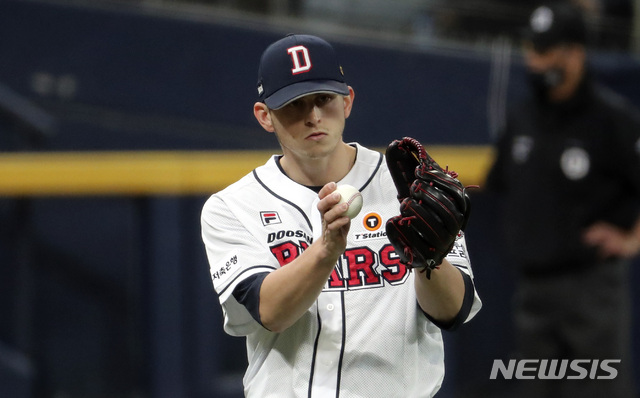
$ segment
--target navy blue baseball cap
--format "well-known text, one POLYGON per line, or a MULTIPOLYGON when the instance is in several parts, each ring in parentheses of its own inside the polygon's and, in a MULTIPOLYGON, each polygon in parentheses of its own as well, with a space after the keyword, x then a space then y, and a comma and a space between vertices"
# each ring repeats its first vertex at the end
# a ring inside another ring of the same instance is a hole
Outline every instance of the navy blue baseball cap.
POLYGON ((327 41, 315 36, 290 34, 272 44, 264 51, 260 60, 257 88, 259 99, 271 109, 278 109, 296 99, 310 94, 327 92, 348 95, 349 90, 344 78, 344 74, 333 48, 327 41))

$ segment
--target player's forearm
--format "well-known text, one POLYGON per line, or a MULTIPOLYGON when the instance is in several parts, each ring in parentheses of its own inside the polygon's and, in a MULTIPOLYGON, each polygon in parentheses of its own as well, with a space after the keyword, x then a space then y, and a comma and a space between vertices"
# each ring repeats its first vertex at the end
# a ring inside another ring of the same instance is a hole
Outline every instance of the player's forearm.
POLYGON ((459 270, 451 264, 445 259, 438 269, 431 272, 431 278, 427 279, 425 273, 416 272, 415 285, 418 302, 421 308, 434 319, 440 322, 445 323, 452 321, 461 309, 465 293, 465 286, 463 278, 459 270))
POLYGON ((259 311, 262 324, 268 329, 275 332, 280 332, 285 330, 296 322, 308 310, 318 297, 329 278, 339 257, 345 250, 350 221, 344 214, 348 207, 348 203, 339 203, 341 195, 334 192, 337 187, 336 182, 329 182, 321 189, 318 195, 320 200, 317 207, 321 215, 322 223, 322 235, 311 244, 300 256, 290 263, 271 273, 265 278, 261 287, 259 311))
POLYGON ((269 274, 264 280, 260 292, 260 315, 262 324, 269 330, 275 332, 282 332, 295 323, 313 304, 320 294, 337 262, 337 257, 324 251, 319 242, 310 246, 294 261, 269 274))

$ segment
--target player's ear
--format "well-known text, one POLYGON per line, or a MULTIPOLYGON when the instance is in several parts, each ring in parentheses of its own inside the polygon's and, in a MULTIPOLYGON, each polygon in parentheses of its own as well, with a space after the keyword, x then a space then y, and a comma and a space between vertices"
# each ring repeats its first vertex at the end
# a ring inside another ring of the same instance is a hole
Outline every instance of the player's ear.
POLYGON ((344 99, 344 113, 345 119, 348 118, 351 112, 354 98, 355 97, 355 93, 352 87, 348 86, 349 91, 348 95, 343 97, 344 99))
POLYGON ((259 123, 266 131, 270 132, 274 132, 273 124, 271 119, 271 115, 268 108, 264 103, 260 102, 256 102, 253 109, 255 117, 259 123))

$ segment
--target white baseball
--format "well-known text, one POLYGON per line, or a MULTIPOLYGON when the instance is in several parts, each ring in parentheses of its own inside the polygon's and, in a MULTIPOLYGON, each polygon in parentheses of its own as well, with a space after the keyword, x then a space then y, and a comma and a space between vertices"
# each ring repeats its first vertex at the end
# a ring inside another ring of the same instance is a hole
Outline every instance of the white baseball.
POLYGON ((362 194, 353 186, 344 184, 337 187, 336 192, 340 192, 341 198, 339 204, 344 203, 348 203, 348 208, 345 213, 349 218, 354 219, 361 210, 363 203, 362 194))

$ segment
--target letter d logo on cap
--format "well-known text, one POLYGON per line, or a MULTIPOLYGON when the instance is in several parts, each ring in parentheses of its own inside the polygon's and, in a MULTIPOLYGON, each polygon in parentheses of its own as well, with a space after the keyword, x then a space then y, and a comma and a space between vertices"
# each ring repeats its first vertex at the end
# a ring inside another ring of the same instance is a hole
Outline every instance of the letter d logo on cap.
POLYGON ((301 46, 290 47, 287 51, 291 56, 293 64, 292 73, 293 75, 309 71, 311 68, 311 61, 309 55, 308 49, 306 47, 299 45, 301 46), (300 60, 300 56, 302 56, 304 62, 301 64, 300 60))

